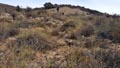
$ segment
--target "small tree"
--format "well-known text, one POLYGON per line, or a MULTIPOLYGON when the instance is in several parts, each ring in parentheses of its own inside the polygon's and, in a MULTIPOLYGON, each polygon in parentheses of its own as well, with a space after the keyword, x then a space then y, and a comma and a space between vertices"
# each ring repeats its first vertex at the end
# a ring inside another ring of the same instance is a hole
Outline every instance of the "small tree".
POLYGON ((33 9, 31 7, 27 7, 26 10, 26 12, 29 12, 33 9))
POLYGON ((49 2, 44 4, 44 8, 47 9, 54 8, 54 5, 51 3, 49 2))
POLYGON ((20 6, 19 5, 16 7, 16 11, 20 12, 21 10, 20 6))

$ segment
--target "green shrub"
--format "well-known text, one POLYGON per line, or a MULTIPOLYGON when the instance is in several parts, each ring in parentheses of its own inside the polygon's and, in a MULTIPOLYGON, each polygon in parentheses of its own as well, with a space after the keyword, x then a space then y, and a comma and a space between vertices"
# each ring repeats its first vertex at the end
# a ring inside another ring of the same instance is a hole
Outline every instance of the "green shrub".
POLYGON ((16 7, 16 11, 20 12, 21 10, 20 6, 19 5, 16 7))
POLYGON ((51 3, 49 2, 44 4, 44 8, 47 9, 54 8, 54 5, 51 3))
POLYGON ((31 7, 27 7, 26 10, 26 12, 29 12, 33 9, 31 7))

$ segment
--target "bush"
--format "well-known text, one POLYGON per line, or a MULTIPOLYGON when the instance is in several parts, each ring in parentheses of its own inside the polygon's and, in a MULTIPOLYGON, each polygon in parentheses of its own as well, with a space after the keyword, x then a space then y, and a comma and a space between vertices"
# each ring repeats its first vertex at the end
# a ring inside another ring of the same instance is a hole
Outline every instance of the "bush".
POLYGON ((80 31, 80 35, 82 35, 86 37, 90 36, 90 35, 94 34, 94 30, 93 26, 86 25, 86 26, 81 27, 80 31))
POLYGON ((39 27, 44 27, 44 24, 43 26, 44 23, 41 23, 41 19, 37 18, 39 19, 31 19, 23 20, 19 22, 16 23, 18 28, 26 28, 39 27))
POLYGON ((49 2, 44 4, 44 8, 47 9, 54 8, 54 5, 51 3, 49 2))
POLYGON ((105 64, 105 68, 120 68, 120 50, 116 49, 105 49, 107 50, 101 49, 96 49, 95 53, 94 51, 96 59, 101 61, 101 62, 105 64))
POLYGON ((31 7, 27 7, 26 10, 26 12, 29 12, 33 9, 31 7))
POLYGON ((17 68, 28 68, 29 65, 27 65, 31 63, 31 60, 32 62, 35 58, 35 53, 31 48, 27 47, 21 47, 17 48, 16 46, 14 47, 9 48, 9 51, 8 49, 6 53, 5 51, 3 55, 0 55, 0 63, 1 61, 0 66, 2 68, 8 68, 6 67, 12 68, 16 68, 17 65, 17 68))
POLYGON ((66 31, 70 28, 73 28, 73 31, 76 26, 76 23, 73 21, 69 21, 71 22, 68 22, 61 26, 63 27, 60 28, 60 31, 64 32, 62 31, 66 31))
POLYGON ((114 42, 115 42, 119 43, 120 41, 119 42, 120 38, 119 33, 120 32, 119 27, 120 29, 120 23, 119 22, 120 20, 115 19, 111 18, 112 19, 107 18, 103 19, 105 17, 101 18, 98 18, 96 21, 97 24, 100 24, 95 26, 96 28, 95 27, 96 30, 95 31, 98 37, 103 38, 109 39, 113 41, 114 42))
POLYGON ((13 21, 13 19, 11 15, 7 13, 1 13, 0 18, 0 22, 3 23, 7 22, 8 23, 12 23, 13 21))
POLYGON ((43 31, 40 29, 29 29, 27 30, 23 30, 18 36, 16 41, 16 45, 21 46, 29 46, 33 48, 35 50, 46 51, 44 50, 50 49, 54 47, 54 44, 48 39, 49 37, 49 33, 47 33, 43 31))
POLYGON ((21 11, 21 9, 19 5, 16 7, 16 11, 19 12, 21 11))
POLYGON ((102 68, 99 62, 96 62, 98 61, 94 59, 91 55, 89 50, 82 48, 84 49, 80 48, 77 48, 79 49, 74 49, 70 51, 70 54, 65 57, 66 59, 67 64, 66 64, 68 68, 102 68))
POLYGON ((0 39, 5 39, 11 36, 15 36, 18 32, 17 28, 16 30, 16 25, 13 23, 0 23, 0 39))
POLYGON ((17 27, 20 28, 28 28, 36 26, 38 26, 38 23, 29 21, 28 20, 24 20, 26 21, 17 22, 17 27))
POLYGON ((24 15, 24 14, 17 12, 15 12, 11 14, 11 15, 13 19, 13 20, 20 21, 25 20, 26 19, 24 15))

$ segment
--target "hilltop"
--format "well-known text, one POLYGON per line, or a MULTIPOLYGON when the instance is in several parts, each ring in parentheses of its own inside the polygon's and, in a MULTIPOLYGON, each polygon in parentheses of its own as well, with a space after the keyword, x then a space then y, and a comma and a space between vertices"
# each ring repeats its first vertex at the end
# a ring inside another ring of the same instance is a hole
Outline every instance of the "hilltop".
POLYGON ((33 8, 33 9, 29 7, 23 9, 23 8, 11 6, 10 5, 0 4, 0 55, 0 59, 1 63, 0 64, 0 68, 52 68, 119 68, 120 66, 120 16, 118 15, 112 15, 93 10, 79 6, 65 5, 59 5, 60 9, 58 12, 56 9, 56 5, 53 5, 49 3, 46 3, 51 5, 40 8, 33 8))

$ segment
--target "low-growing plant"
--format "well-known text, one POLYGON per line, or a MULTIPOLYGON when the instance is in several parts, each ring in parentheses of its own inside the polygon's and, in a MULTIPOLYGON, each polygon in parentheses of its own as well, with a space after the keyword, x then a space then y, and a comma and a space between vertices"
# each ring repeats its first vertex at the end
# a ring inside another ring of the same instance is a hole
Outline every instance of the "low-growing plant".
POLYGON ((77 32, 77 35, 81 35, 87 37, 88 37, 94 34, 94 30, 93 26, 87 25, 85 25, 81 27, 80 31, 77 32))
POLYGON ((5 39, 9 37, 14 36, 17 34, 18 34, 18 29, 17 31, 15 23, 0 23, 0 39, 5 39))
POLYGON ((7 13, 1 13, 0 18, 0 22, 3 23, 7 22, 8 23, 12 23, 13 21, 13 19, 11 15, 7 13))
POLYGON ((50 38, 49 33, 45 33, 47 32, 40 30, 42 29, 29 29, 31 30, 27 29, 29 30, 24 30, 17 36, 16 45, 21 46, 29 46, 33 48, 35 50, 46 51, 44 50, 50 49, 54 47, 55 47, 55 43, 54 45, 49 39, 50 38))
POLYGON ((3 68, 23 68, 30 67, 27 65, 31 63, 31 60, 32 62, 35 58, 34 51, 29 47, 24 46, 17 48, 19 47, 15 46, 11 48, 8 48, 10 49, 6 51, 8 52, 3 52, 5 53, 1 56, 0 63, 0 67, 3 68))
POLYGON ((97 60, 100 60, 103 64, 104 62, 105 68, 119 68, 120 66, 120 50, 116 49, 95 49, 94 54, 97 60))
POLYGON ((97 68, 95 67, 100 68, 102 67, 99 62, 95 59, 93 58, 95 57, 92 57, 90 52, 89 51, 89 50, 82 48, 84 49, 80 48, 76 48, 78 49, 71 50, 69 55, 66 56, 66 63, 67 67, 72 68, 97 68))

